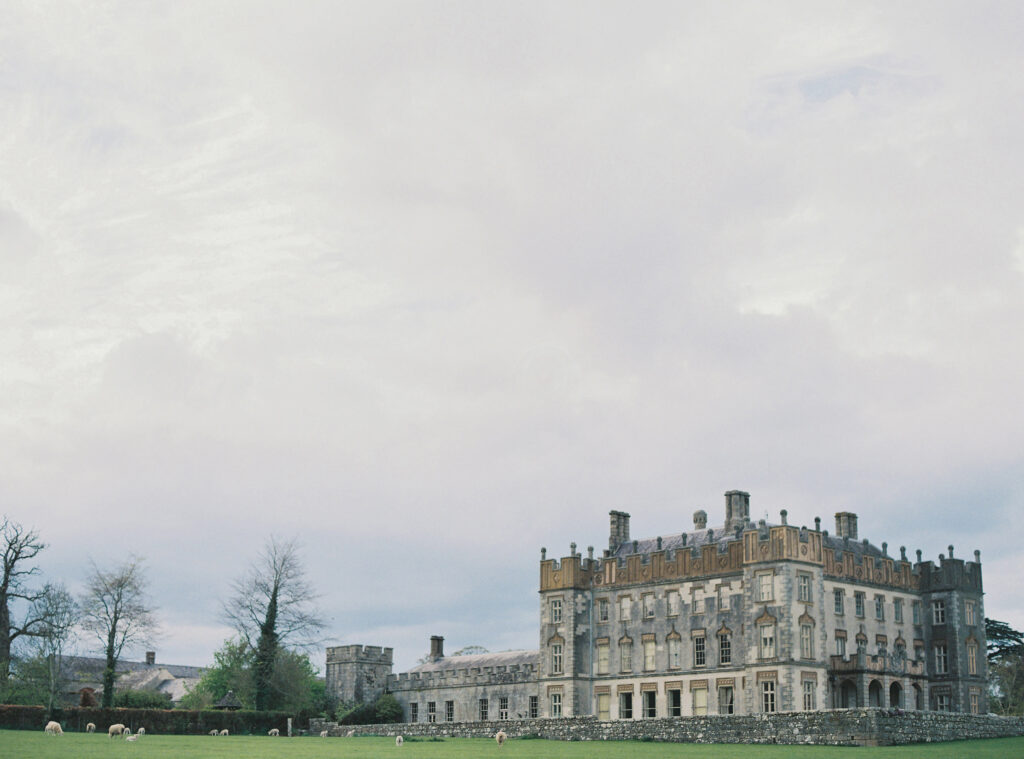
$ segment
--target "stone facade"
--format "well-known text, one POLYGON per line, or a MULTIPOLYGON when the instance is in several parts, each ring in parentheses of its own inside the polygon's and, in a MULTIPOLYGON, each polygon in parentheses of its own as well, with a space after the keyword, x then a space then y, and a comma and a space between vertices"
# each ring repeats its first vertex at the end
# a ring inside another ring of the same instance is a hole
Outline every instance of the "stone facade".
POLYGON ((723 524, 709 528, 705 511, 693 514, 694 529, 641 540, 630 539, 629 513, 610 511, 609 546, 599 558, 590 547, 584 559, 572 543, 568 556, 549 560, 542 548, 540 567, 539 646, 538 650, 444 658, 441 638, 434 636, 429 661, 405 674, 390 674, 390 649, 348 645, 328 650, 328 690, 346 701, 363 682, 362 700, 370 700, 366 677, 398 698, 409 722, 450 723, 499 719, 592 717, 601 724, 620 721, 821 711, 863 707, 984 714, 987 710, 984 617, 980 553, 971 562, 941 554, 937 563, 889 555, 887 544, 859 540, 856 513, 836 513, 836 536, 819 527, 791 526, 784 510, 778 524, 750 522, 750 495, 742 491, 728 491, 723 524))
POLYGON ((374 701, 387 690, 387 679, 391 676, 393 663, 393 649, 376 646, 347 645, 326 648, 326 679, 328 692, 342 703, 358 703, 374 701))

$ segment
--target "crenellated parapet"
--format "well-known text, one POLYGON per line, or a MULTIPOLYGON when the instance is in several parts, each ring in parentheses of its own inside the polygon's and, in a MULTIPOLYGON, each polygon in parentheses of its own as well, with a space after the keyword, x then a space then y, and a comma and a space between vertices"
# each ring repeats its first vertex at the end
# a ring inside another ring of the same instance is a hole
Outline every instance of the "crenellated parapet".
POLYGON ((980 554, 976 554, 976 561, 972 562, 941 555, 938 566, 930 561, 920 563, 914 568, 919 574, 920 589, 922 592, 945 591, 957 590, 978 593, 982 593, 982 574, 980 560, 980 554))
POLYGON ((374 664, 391 666, 393 662, 393 648, 368 645, 364 646, 356 644, 331 647, 326 648, 326 664, 359 662, 365 664, 374 664))
POLYGON ((822 541, 822 534, 817 531, 784 525, 770 527, 748 528, 742 532, 743 562, 747 564, 782 561, 782 560, 821 564, 823 556, 822 541))
POLYGON ((732 574, 743 570, 743 546, 735 539, 685 548, 656 550, 649 553, 636 553, 622 557, 609 557, 601 559, 582 559, 577 555, 563 558, 559 561, 547 559, 541 562, 540 590, 603 588, 672 580, 688 580, 732 574))
POLYGON ((421 672, 408 672, 391 675, 388 679, 388 689, 392 692, 442 688, 473 687, 534 682, 537 678, 536 666, 532 664, 514 664, 493 666, 443 669, 421 672))
POLYGON ((849 550, 828 550, 824 552, 823 570, 826 577, 902 590, 919 590, 919 577, 910 563, 904 560, 897 560, 887 557, 871 556, 849 550))

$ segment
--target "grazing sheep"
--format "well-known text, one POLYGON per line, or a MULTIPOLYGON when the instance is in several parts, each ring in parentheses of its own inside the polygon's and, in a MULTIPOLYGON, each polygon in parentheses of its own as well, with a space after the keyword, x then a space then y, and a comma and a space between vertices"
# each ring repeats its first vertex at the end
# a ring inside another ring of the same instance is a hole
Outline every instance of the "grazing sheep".
POLYGON ((498 745, 501 746, 504 744, 507 739, 507 735, 504 731, 500 730, 495 734, 495 739, 498 745))
POLYGON ((51 735, 58 736, 63 734, 62 728, 58 722, 54 721, 49 721, 45 727, 44 732, 51 735))
POLYGON ((124 725, 120 723, 116 723, 111 725, 108 729, 108 738, 111 738, 115 735, 121 736, 125 729, 124 725))
POLYGON ((124 733, 125 737, 126 737, 132 734, 130 727, 126 726, 124 729, 124 733))
POLYGON ((138 734, 140 736, 145 735, 146 731, 144 727, 140 727, 137 732, 137 736, 138 734))
POLYGON ((137 741, 139 736, 137 735, 126 735, 124 740, 132 742, 137 741))
POLYGON ((216 729, 212 729, 208 734, 211 736, 216 736, 218 735, 218 731, 216 729))
POLYGON ((218 734, 218 735, 223 736, 228 736, 229 734, 229 730, 227 729, 222 729, 218 734))
POLYGON ((268 736, 276 737, 280 735, 280 731, 277 727, 272 729, 268 731, 268 736))
POLYGON ((355 734, 355 730, 353 729, 354 730, 350 730, 346 733, 346 737, 353 737, 355 734))
POLYGON ((400 747, 403 745, 404 741, 403 736, 400 735, 396 737, 396 746, 400 747))
POLYGON ((324 730, 320 732, 320 736, 321 738, 325 738, 328 737, 328 730, 324 730))
POLYGON ((89 733, 94 733, 96 729, 96 725, 94 723, 90 722, 88 722, 86 728, 86 732, 89 733))

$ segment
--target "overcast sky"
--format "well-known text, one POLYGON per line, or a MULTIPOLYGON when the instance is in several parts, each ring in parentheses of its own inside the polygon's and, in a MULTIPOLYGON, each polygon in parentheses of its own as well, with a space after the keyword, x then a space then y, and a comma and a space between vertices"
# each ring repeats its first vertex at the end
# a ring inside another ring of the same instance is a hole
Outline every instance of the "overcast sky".
POLYGON ((44 577, 80 588, 90 560, 109 568, 134 553, 145 558, 164 630, 157 661, 205 665, 230 632, 219 618, 220 603, 269 535, 298 536, 327 618, 329 642, 393 645, 397 671, 413 665, 439 633, 449 652, 471 643, 495 650, 538 646, 537 581, 541 545, 553 556, 607 547, 609 509, 630 511, 634 538, 680 532, 701 507, 720 525, 727 489, 749 490, 753 515, 833 528, 836 510, 858 512, 861 536, 934 559, 952 543, 961 558, 983 551, 987 615, 1024 628, 1021 539, 1024 507, 1024 40, 1021 2, 905 3, 53 2, 7 2, 0 17, 0 512, 38 529, 50 546, 39 558, 44 577))

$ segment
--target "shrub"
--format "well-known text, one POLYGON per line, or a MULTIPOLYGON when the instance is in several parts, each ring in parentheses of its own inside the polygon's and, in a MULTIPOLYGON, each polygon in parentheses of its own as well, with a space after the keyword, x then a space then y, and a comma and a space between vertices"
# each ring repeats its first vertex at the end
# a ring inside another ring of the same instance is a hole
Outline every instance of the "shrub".
POLYGON ((403 710, 401 705, 393 695, 389 694, 383 694, 378 699, 375 705, 375 723, 395 723, 403 721, 403 710))
POLYGON ((149 709, 172 709, 170 695, 151 691, 128 690, 115 693, 114 706, 120 708, 149 709))

